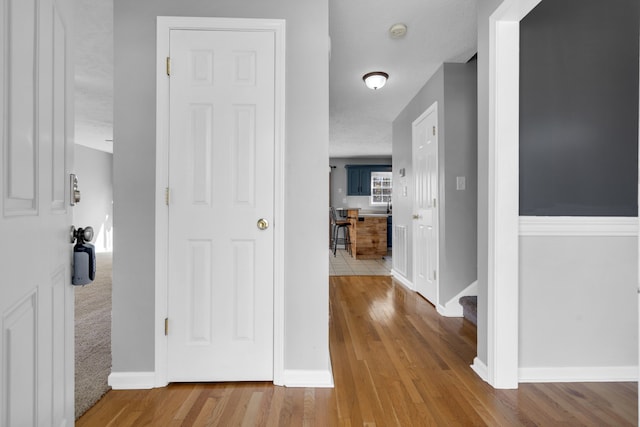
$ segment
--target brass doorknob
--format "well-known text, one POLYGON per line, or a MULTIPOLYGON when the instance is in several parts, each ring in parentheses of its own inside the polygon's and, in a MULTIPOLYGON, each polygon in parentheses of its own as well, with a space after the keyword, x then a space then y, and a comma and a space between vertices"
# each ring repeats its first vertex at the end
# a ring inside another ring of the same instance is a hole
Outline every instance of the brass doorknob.
POLYGON ((269 224, 267 220, 263 218, 261 218, 257 221, 257 225, 258 229, 262 230, 266 230, 269 226, 269 224))

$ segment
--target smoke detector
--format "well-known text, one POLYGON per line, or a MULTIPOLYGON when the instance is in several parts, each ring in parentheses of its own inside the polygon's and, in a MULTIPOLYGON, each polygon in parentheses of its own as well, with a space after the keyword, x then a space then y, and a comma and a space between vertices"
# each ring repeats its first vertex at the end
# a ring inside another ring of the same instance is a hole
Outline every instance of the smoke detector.
POLYGON ((389 34, 391 38, 396 39, 401 38, 405 36, 407 31, 407 27, 405 24, 401 23, 396 23, 389 28, 389 34))

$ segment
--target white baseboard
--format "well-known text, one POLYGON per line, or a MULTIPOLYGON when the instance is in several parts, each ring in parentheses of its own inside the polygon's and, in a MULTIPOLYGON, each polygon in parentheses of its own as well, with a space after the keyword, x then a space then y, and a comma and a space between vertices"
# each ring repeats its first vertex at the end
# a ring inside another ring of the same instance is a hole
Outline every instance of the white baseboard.
POLYGON ((617 366, 615 367, 554 367, 532 368, 519 368, 519 382, 524 383, 571 382, 634 382, 638 381, 638 366, 617 366))
POLYGON ((485 363, 480 360, 476 356, 473 361, 473 364, 470 366, 472 369, 483 381, 488 382, 488 369, 485 363))
POLYGON ((155 372, 112 372, 108 378, 108 385, 112 387, 112 389, 116 390, 139 389, 150 389, 155 387, 155 381, 156 379, 155 372))
POLYGON ((415 291, 415 289, 413 286, 412 282, 410 281, 397 271, 393 269, 392 268, 391 273, 391 274, 395 280, 399 282, 410 290, 415 291))
MULTIPOLYGON (((323 371, 309 370, 285 370, 283 376, 283 385, 287 387, 333 388, 334 386, 331 368, 323 371)), ((156 387, 155 380, 155 372, 116 372, 109 375, 107 384, 115 390, 144 389, 150 389, 156 387)))
POLYGON ((436 308, 437 312, 444 317, 463 317, 463 307, 459 303, 451 302, 446 305, 437 304, 436 308))
POLYGON ((436 308, 439 314, 446 317, 463 317, 463 306, 459 303, 459 299, 464 296, 476 296, 478 286, 477 281, 475 281, 472 283, 455 296, 444 305, 438 304, 436 308))
POLYGON ((330 368, 326 370, 284 370, 283 378, 285 378, 283 382, 285 387, 318 388, 334 388, 333 376, 330 368))

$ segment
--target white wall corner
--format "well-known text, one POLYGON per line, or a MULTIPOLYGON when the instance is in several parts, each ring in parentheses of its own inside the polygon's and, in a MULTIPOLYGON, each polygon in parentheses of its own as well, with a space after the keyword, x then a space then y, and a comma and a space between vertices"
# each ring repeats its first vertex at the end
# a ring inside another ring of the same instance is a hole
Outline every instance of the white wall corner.
POLYGON ((463 306, 459 303, 459 299, 464 296, 477 296, 478 292, 478 284, 476 280, 468 286, 446 303, 444 305, 438 304, 437 306, 437 310, 440 315, 447 317, 463 317, 463 306))
POLYGON ((638 366, 617 366, 609 367, 606 366, 602 367, 550 367, 528 368, 519 368, 519 383, 542 383, 585 382, 634 382, 638 381, 638 366))
POLYGON ((285 370, 283 375, 284 379, 284 386, 288 387, 311 388, 333 388, 334 386, 332 370, 331 371, 331 364, 327 370, 285 370))
POLYGON ((473 361, 473 364, 470 366, 473 371, 484 381, 488 383, 488 370, 487 365, 476 357, 475 357, 473 361))
POLYGON ((519 347, 518 318, 519 255, 518 250, 519 228, 519 177, 518 173, 519 157, 519 21, 542 0, 506 0, 489 16, 489 86, 488 122, 489 126, 488 145, 488 204, 487 337, 487 380, 495 388, 518 388, 518 351, 519 347))
POLYGON ((117 390, 144 389, 150 389, 156 387, 156 374, 153 372, 112 372, 108 378, 108 385, 112 387, 112 389, 117 390))
POLYGON ((397 271, 393 269, 392 268, 391 272, 392 278, 399 282, 410 290, 415 292, 415 289, 412 282, 409 280, 403 275, 397 271))

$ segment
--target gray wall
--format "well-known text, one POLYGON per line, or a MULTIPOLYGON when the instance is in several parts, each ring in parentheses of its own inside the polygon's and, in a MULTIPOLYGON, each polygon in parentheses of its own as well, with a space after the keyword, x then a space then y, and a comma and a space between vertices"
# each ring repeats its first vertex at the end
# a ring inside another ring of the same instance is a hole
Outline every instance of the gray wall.
POLYGON ((441 218, 441 252, 442 278, 444 286, 440 287, 439 302, 444 305, 477 279, 477 62, 473 61, 467 64, 444 64, 444 120, 446 135, 444 142, 444 189, 444 214, 441 218), (456 179, 459 175, 466 178, 466 190, 456 190, 456 179))
MULTIPOLYGON (((440 67, 396 118, 393 123, 392 135, 393 179, 393 226, 405 226, 407 230, 407 264, 406 277, 409 281, 413 281, 413 240, 412 236, 413 222, 412 218, 413 212, 413 199, 414 189, 412 157, 412 122, 434 103, 438 102, 439 154, 439 161, 441 166, 443 158, 442 142, 446 137, 446 131, 444 124, 443 106, 444 102, 444 68, 440 67), (405 177, 400 177, 397 172, 405 168, 405 177)), ((444 185, 443 174, 443 168, 440 168, 440 186, 444 185)), ((442 210, 439 215, 442 219, 442 210)))
POLYGON ((79 187, 81 191, 82 199, 73 209, 73 222, 76 227, 93 226, 95 234, 93 243, 97 252, 111 252, 113 248, 112 244, 113 224, 113 154, 97 150, 80 145, 75 145, 75 172, 79 180, 79 187))
POLYGON ((155 170, 156 16, 197 16, 287 19, 286 146, 286 169, 285 208, 287 225, 285 243, 285 369, 326 370, 328 366, 328 264, 326 258, 328 189, 328 4, 326 0, 274 0, 267 2, 256 0, 220 0, 215 2, 199 0, 115 0, 115 133, 114 172, 115 218, 113 290, 113 372, 154 371, 154 254, 155 170))
MULTIPOLYGON (((331 169, 330 180, 330 206, 339 208, 350 207, 357 207, 372 210, 386 211, 386 207, 380 206, 370 206, 370 196, 347 196, 347 172, 344 165, 353 164, 375 164, 392 165, 392 158, 371 158, 359 157, 357 158, 330 158, 329 164, 336 167, 331 169)), ((395 200, 395 193, 393 197, 395 200)))
MULTIPOLYGON (((634 293, 637 282, 637 239, 633 237, 580 237, 539 236, 520 238, 520 325, 519 336, 520 363, 522 367, 543 367, 584 366, 597 367, 637 365, 637 297, 634 293), (585 329, 592 331, 596 334, 591 340, 584 337, 585 329), (609 325, 609 338, 603 325, 609 325), (617 352, 617 356, 612 358, 612 352, 617 352)), ((478 303, 477 358, 487 364, 488 244, 489 208, 488 204, 489 84, 489 17, 501 4, 503 0, 480 0, 478 7, 478 303)), ((564 41, 551 39, 547 44, 547 49, 553 50, 564 41)), ((572 16, 580 15, 581 3, 572 9, 572 16)), ((627 42, 637 46, 637 36, 627 42)), ((558 88, 557 97, 563 97, 563 88, 558 88)), ((543 0, 542 4, 556 4, 551 0, 543 0)), ((592 88, 584 86, 583 91, 588 94, 592 88)), ((573 164, 563 165, 570 172, 573 164)), ((637 92, 637 80, 631 91, 637 92)), ((598 43, 582 39, 581 43, 598 43)), ((607 60, 615 61, 615 53, 607 60)), ((618 109, 612 109, 611 114, 619 113, 618 109)), ((578 156, 580 147, 573 149, 578 156)), ((637 104, 635 108, 637 124, 637 104)))
MULTIPOLYGON (((606 6, 596 0, 556 0, 542 2, 521 23, 521 65, 526 69, 521 69, 520 130, 520 206, 522 215, 605 216, 636 216, 638 188, 638 53, 639 9, 637 0, 621 0, 606 6)), ((520 237, 520 367, 544 367, 587 366, 591 367, 636 366, 638 362, 637 281, 638 277, 637 237, 576 237, 538 236, 520 237)))
POLYGON ((636 216, 638 187, 638 17, 640 6, 639 0, 619 0, 605 4, 599 0, 559 0, 552 2, 544 1, 522 20, 520 28, 520 214, 542 216, 636 216))
POLYGON ((638 248, 636 237, 582 236, 522 236, 520 240, 520 278, 519 331, 520 335, 519 368, 606 367, 604 368, 636 366, 638 362, 637 270, 638 248))
POLYGON ((476 147, 477 133, 476 62, 465 64, 444 64, 397 117, 393 122, 394 224, 408 226, 407 278, 411 281, 413 276, 412 255, 412 197, 414 189, 412 162, 412 122, 434 103, 438 102, 440 203, 439 208, 440 232, 439 299, 438 303, 443 305, 476 280, 476 248, 477 168, 476 147), (456 190, 456 179, 459 175, 466 178, 466 190, 456 190), (405 167, 406 175, 403 179, 396 172, 405 167), (408 190, 405 197, 403 190, 405 184, 408 190))

